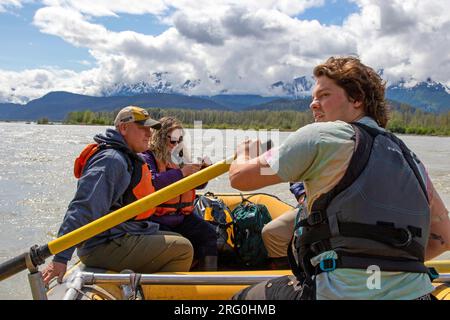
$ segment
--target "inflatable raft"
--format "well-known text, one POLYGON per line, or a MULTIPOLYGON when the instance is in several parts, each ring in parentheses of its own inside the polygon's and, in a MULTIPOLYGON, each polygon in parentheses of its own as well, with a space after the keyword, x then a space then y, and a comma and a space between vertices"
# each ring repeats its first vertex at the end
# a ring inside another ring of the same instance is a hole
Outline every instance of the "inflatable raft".
MULTIPOLYGON (((227 300, 240 290, 251 284, 283 275, 291 274, 291 270, 233 270, 210 272, 187 272, 171 273, 137 274, 124 272, 116 273, 106 270, 87 267, 80 263, 76 263, 67 273, 62 284, 53 283, 47 293, 48 299, 67 299, 80 300, 89 299, 93 300, 136 299, 156 300, 160 299, 171 300, 204 300, 213 299, 227 300)), ((242 201, 243 197, 255 203, 265 204, 273 219, 294 208, 290 205, 284 202, 275 196, 262 193, 238 193, 232 194, 213 194, 222 200, 232 210, 242 201)), ((433 260, 426 263, 434 268, 442 275, 432 283, 436 288, 434 295, 440 300, 450 300, 450 281, 448 277, 450 273, 450 260, 433 260)))

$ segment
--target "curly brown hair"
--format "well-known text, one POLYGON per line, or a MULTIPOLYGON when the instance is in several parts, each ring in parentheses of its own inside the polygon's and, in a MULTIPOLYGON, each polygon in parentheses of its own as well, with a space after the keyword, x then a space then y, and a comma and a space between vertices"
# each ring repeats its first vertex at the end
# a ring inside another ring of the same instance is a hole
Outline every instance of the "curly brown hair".
POLYGON ((389 109, 385 99, 385 90, 386 82, 382 80, 380 76, 371 68, 361 63, 357 57, 330 57, 326 62, 315 67, 313 73, 315 77, 325 76, 335 81, 337 85, 344 89, 348 97, 356 101, 362 102, 365 114, 373 118, 381 127, 385 128, 389 118, 389 109))
POLYGON ((171 161, 171 156, 169 151, 167 147, 167 138, 170 132, 176 129, 184 130, 181 121, 173 117, 164 117, 159 120, 161 124, 161 128, 158 130, 154 130, 151 139, 149 143, 149 150, 152 151, 157 161, 167 164, 171 161))

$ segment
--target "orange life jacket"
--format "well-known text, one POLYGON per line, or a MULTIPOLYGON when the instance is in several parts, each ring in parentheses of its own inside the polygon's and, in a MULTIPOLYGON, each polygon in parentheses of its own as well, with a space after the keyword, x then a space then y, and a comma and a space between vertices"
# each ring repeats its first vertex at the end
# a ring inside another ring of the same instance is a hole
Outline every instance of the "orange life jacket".
MULTIPOLYGON (((195 196, 196 194, 194 189, 186 192, 172 199, 171 199, 164 203, 159 205, 156 209, 155 215, 159 216, 176 213, 177 212, 187 215, 193 213, 195 196)), ((168 169, 179 169, 179 167, 172 163, 165 165, 155 159, 159 172, 164 172, 168 169)))
MULTIPOLYGON (((87 145, 76 159, 74 165, 74 174, 77 179, 79 179, 89 158, 99 151, 104 149, 111 148, 120 151, 125 154, 128 164, 128 169, 131 173, 131 178, 130 183, 124 194, 122 196, 122 206, 127 205, 152 193, 155 191, 152 181, 151 171, 145 161, 136 154, 130 151, 129 149, 115 145, 93 143, 88 145, 87 145)), ((156 209, 153 208, 138 215, 133 219, 138 220, 143 220, 148 218, 153 215, 156 209)), ((120 209, 111 207, 111 210, 120 209)))

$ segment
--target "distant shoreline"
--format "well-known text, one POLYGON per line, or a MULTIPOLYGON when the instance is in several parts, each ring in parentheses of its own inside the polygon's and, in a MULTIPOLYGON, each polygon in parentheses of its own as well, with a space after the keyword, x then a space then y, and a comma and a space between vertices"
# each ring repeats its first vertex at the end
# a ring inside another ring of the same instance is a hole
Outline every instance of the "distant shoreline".
MULTIPOLYGON (((11 120, 0 120, 0 123, 19 123, 37 125, 41 125, 43 126, 48 125, 52 126, 53 125, 65 125, 88 126, 97 126, 108 127, 106 126, 112 127, 112 125, 106 124, 96 124, 74 123, 67 123, 60 121, 50 121, 49 123, 41 124, 37 123, 37 121, 12 120, 11 120)), ((240 126, 235 127, 227 126, 228 125, 222 126, 208 126, 203 125, 203 129, 233 130, 256 130, 254 131, 261 130, 278 130, 281 132, 294 132, 298 129, 287 129, 265 128, 258 128, 238 127, 240 126)), ((397 135, 417 136, 440 137, 450 137, 450 135, 429 134, 407 133, 391 131, 397 135)), ((184 127, 193 130, 194 126, 185 125, 184 127)))
MULTIPOLYGON (((186 128, 191 128, 198 125, 205 129, 276 130, 284 132, 291 132, 306 125, 313 123, 312 110, 276 109, 257 109, 236 111, 208 109, 162 108, 151 107, 146 109, 152 119, 159 119, 166 117, 174 117, 185 124, 186 128)), ((426 136, 450 136, 450 112, 441 114, 428 113, 401 105, 396 109, 389 110, 389 121, 386 129, 397 134, 406 134, 426 136)), ((53 121, 48 115, 33 120, 40 124, 56 124, 99 125, 112 125, 118 111, 97 111, 86 110, 69 112, 61 121, 53 121)), ((24 121, 32 122, 29 119, 24 121)))

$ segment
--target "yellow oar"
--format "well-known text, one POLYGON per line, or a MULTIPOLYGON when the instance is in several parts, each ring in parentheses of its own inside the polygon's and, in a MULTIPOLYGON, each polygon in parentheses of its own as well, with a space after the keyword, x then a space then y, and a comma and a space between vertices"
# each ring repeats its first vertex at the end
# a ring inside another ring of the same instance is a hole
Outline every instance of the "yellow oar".
POLYGON ((132 203, 100 218, 80 228, 51 241, 47 244, 39 247, 35 246, 30 249, 30 251, 22 254, 1 264, 0 265, 0 281, 5 279, 29 267, 34 267, 44 263, 46 258, 72 247, 133 217, 173 198, 178 195, 193 189, 222 174, 227 172, 232 161, 233 157, 226 159, 201 170, 170 185, 132 203))

